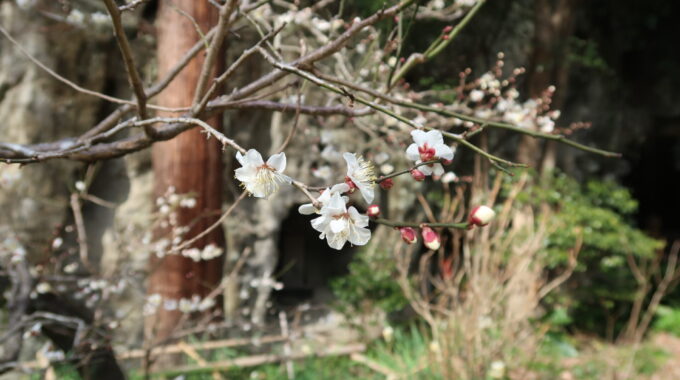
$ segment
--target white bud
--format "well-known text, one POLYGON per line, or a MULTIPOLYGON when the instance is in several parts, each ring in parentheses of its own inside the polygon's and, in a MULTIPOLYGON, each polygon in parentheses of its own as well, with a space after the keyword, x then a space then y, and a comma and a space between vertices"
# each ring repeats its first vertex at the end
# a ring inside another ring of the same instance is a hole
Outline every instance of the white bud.
POLYGON ((482 205, 483 206, 478 206, 473 209, 469 216, 469 223, 472 225, 482 226, 486 226, 495 216, 495 212, 490 208, 486 206, 482 205))

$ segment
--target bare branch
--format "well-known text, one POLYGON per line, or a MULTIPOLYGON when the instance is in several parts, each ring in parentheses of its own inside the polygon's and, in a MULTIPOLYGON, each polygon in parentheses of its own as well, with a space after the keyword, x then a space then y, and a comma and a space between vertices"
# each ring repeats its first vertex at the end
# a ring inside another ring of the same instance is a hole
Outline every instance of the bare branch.
MULTIPOLYGON (((194 97, 194 104, 195 106, 199 104, 204 94, 206 85, 213 70, 217 55, 220 53, 224 38, 229 28, 231 20, 231 15, 236 8, 240 0, 228 0, 227 4, 221 6, 219 14, 219 19, 216 33, 208 50, 196 87, 194 97)), ((192 113, 196 116, 199 112, 194 112, 192 113)))
MULTIPOLYGON (((120 11, 113 0, 103 0, 111 17, 117 42, 121 51, 131 87, 133 88, 137 101, 137 110, 141 119, 147 118, 146 103, 147 97, 144 91, 144 86, 135 66, 134 60, 130 46, 122 26, 122 21, 120 11)), ((144 129, 147 136, 154 136, 155 132, 154 128, 150 126, 144 129)))

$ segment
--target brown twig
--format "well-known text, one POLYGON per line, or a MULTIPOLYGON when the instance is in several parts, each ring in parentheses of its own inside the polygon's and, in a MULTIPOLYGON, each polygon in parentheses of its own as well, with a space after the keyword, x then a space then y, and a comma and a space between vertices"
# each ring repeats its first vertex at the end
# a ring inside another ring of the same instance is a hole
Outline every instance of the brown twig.
POLYGON ((247 196, 247 192, 243 192, 229 208, 222 214, 218 220, 206 229, 191 239, 184 242, 172 250, 178 252, 192 244, 208 234, 213 230, 221 225, 225 219, 229 216, 240 202, 247 196))
POLYGON ((80 203, 80 198, 78 193, 72 193, 71 195, 70 202, 74 217, 74 221, 76 225, 77 237, 79 249, 79 257, 84 266, 92 273, 96 273, 89 260, 87 237, 87 235, 80 203))
MULTIPOLYGON (((198 105, 203 97, 207 83, 211 74, 218 55, 220 53, 224 38, 229 28, 231 20, 231 15, 236 8, 240 0, 228 0, 228 2, 220 8, 219 17, 216 33, 208 49, 206 57, 196 86, 194 100, 194 106, 198 105)), ((194 109, 193 115, 197 115, 201 113, 194 109)))
POLYGON ((199 115, 203 111, 207 104, 220 86, 235 73, 236 69, 249 57, 255 53, 257 48, 265 41, 271 38, 280 32, 286 24, 277 29, 272 31, 271 31, 257 42, 254 46, 247 49, 241 54, 237 60, 232 63, 228 69, 215 80, 207 91, 198 105, 193 110, 193 115, 199 115))
MULTIPOLYGON (((119 9, 113 0, 104 0, 105 5, 111 17, 115 36, 122 55, 128 77, 129 82, 135 94, 137 101, 137 111, 141 119, 147 119, 146 102, 147 98, 142 81, 136 68, 130 45, 123 29, 121 15, 119 9)), ((155 135, 155 131, 151 125, 144 127, 145 134, 151 138, 155 135)))

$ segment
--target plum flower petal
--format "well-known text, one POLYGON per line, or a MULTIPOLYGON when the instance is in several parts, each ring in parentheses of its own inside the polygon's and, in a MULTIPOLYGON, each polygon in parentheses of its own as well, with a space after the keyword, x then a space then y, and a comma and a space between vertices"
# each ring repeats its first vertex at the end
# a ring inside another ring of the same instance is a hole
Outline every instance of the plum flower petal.
MULTIPOLYGON (((437 130, 432 130, 427 132, 420 130, 415 130, 411 132, 414 142, 406 149, 406 155, 409 160, 415 161, 416 165, 421 163, 438 159, 448 160, 452 160, 454 155, 453 149, 444 143, 443 137, 441 132, 437 130)), ((417 168, 425 175, 430 175, 434 174, 439 176, 444 173, 443 167, 438 163, 428 165, 417 168)))
POLYGON ((286 164, 286 158, 285 153, 282 152, 271 156, 267 161, 267 165, 274 169, 275 170, 281 173, 285 170, 286 164))
MULTIPOLYGON (((349 191, 350 187, 345 183, 341 183, 325 189, 318 198, 317 200, 322 206, 330 201, 333 194, 337 193, 341 194, 349 191)), ((320 214, 320 209, 315 208, 313 203, 302 204, 298 209, 298 212, 303 215, 320 214)), ((343 197, 344 200, 347 201, 347 197, 343 197)))
POLYGON ((286 158, 284 153, 279 153, 270 157, 265 163, 260 153, 254 149, 249 149, 244 156, 238 151, 236 155, 236 160, 243 166, 235 170, 235 177, 241 182, 241 186, 253 196, 260 198, 267 198, 279 189, 280 184, 285 183, 290 183, 291 179, 282 173, 286 166, 286 158))
POLYGON ((363 159, 364 158, 353 153, 346 152, 343 155, 348 167, 347 176, 360 191, 363 197, 367 203, 371 203, 374 198, 374 189, 376 178, 374 168, 370 162, 363 159))
POLYGON ((321 216, 313 219, 311 223, 313 228, 320 232, 320 239, 326 239, 330 247, 338 250, 342 249, 347 241, 354 245, 365 245, 370 239, 371 233, 368 227, 368 217, 359 213, 354 207, 346 208, 346 197, 342 197, 337 191, 331 197, 330 201, 325 204, 320 211, 321 216))

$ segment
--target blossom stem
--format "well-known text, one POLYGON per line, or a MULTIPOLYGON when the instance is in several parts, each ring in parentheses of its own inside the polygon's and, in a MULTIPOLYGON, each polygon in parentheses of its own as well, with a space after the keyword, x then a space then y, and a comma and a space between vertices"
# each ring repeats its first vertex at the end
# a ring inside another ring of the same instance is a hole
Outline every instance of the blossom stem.
MULTIPOLYGON (((414 122, 405 117, 399 115, 385 107, 366 99, 362 98, 350 93, 345 88, 339 88, 317 77, 309 72, 301 70, 293 66, 277 61, 261 47, 257 49, 265 59, 273 66, 281 70, 290 72, 310 81, 315 84, 343 96, 347 96, 351 101, 360 103, 387 115, 410 126, 415 129, 434 129, 430 127, 425 127, 414 122)), ((447 132, 442 132, 442 134, 469 148, 488 159, 507 166, 526 167, 527 165, 513 162, 503 159, 487 152, 473 144, 467 141, 459 135, 447 132)))
POLYGON ((485 0, 479 0, 460 22, 443 38, 443 36, 438 37, 426 50, 423 54, 413 54, 395 75, 390 82, 390 88, 415 66, 426 62, 436 56, 452 42, 460 32, 476 14, 479 9, 485 2, 485 0))
MULTIPOLYGON (((452 111, 447 110, 442 107, 435 107, 394 98, 390 96, 362 86, 337 78, 317 72, 314 72, 317 76, 329 82, 331 82, 368 94, 377 98, 401 107, 410 108, 452 117, 482 125, 482 128, 489 127, 508 130, 514 132, 548 140, 554 140, 584 151, 612 158, 622 157, 621 153, 613 152, 586 146, 569 139, 563 135, 534 131, 507 123, 479 118, 452 111)), ((478 132, 470 133, 462 137, 467 139, 478 133, 482 132, 481 128, 478 132)))
POLYGON ((292 180, 291 184, 295 187, 297 188, 301 191, 310 199, 312 203, 315 208, 320 209, 322 206, 318 200, 318 199, 313 196, 309 191, 309 187, 305 184, 299 181, 292 180))
POLYGON ((441 160, 437 159, 436 160, 432 160, 420 163, 411 167, 407 169, 392 173, 388 175, 382 176, 375 181, 379 183, 387 179, 395 177, 401 175, 410 173, 410 171, 419 167, 436 163, 441 162, 441 160))
POLYGON ((469 225, 467 222, 459 223, 431 223, 417 222, 395 221, 379 218, 372 220, 373 222, 384 225, 397 228, 402 227, 406 227, 419 228, 423 226, 447 228, 463 229, 467 229, 469 225))

